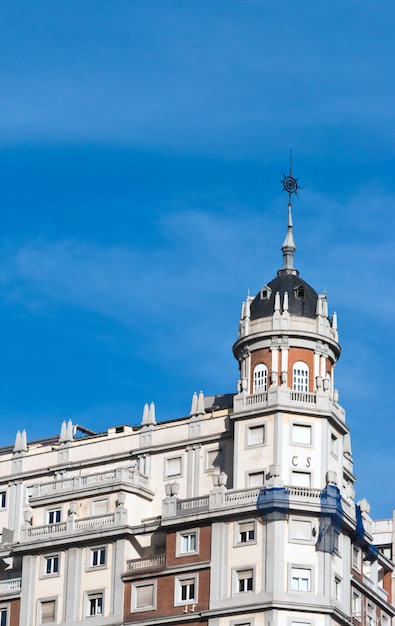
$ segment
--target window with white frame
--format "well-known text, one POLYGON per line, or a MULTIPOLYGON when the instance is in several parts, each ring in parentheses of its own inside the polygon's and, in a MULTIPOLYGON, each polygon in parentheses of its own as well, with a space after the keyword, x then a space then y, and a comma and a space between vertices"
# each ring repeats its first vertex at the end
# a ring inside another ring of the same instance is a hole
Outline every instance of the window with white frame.
POLYGON ((181 475, 182 471, 182 460, 181 456, 174 457, 165 459, 165 476, 168 478, 177 476, 181 475))
POLYGON ((90 566, 96 568, 94 567, 98 567, 105 566, 106 562, 106 549, 103 545, 102 547, 94 548, 90 550, 90 566))
POLYGON ((197 580, 195 576, 189 576, 191 577, 176 578, 176 604, 184 604, 193 603, 197 601, 197 580))
POLYGON ((257 472, 249 472, 247 476, 247 486, 253 488, 259 487, 263 486, 265 476, 264 471, 259 471, 257 472))
POLYGON ((237 523, 237 530, 238 534, 237 541, 239 543, 245 543, 254 542, 256 537, 256 525, 255 521, 249 521, 245 522, 241 522, 237 523))
POLYGON ((47 511, 47 522, 48 524, 52 524, 59 523, 61 520, 61 510, 59 507, 58 509, 54 509, 50 510, 47 511))
POLYGON ((236 572, 237 581, 237 585, 236 589, 237 593, 245 593, 243 592, 253 591, 253 569, 246 569, 244 570, 240 570, 236 572))
POLYGON ((294 517, 290 517, 290 540, 296 542, 311 542, 313 537, 312 530, 312 521, 304 518, 294 517))
POLYGON ((292 443, 302 445, 311 445, 312 441, 312 429, 311 425, 303 424, 295 424, 295 422, 292 426, 292 443))
POLYGON ((302 487, 310 487, 311 485, 311 477, 310 473, 307 472, 293 471, 291 477, 291 481, 293 486, 302 487))
POLYGON ((187 532, 181 532, 177 534, 178 544, 178 549, 177 553, 180 554, 196 553, 198 550, 198 531, 189 531, 187 532))
POLYGON ((293 365, 293 373, 292 386, 293 390, 303 392, 308 392, 309 384, 308 386, 309 380, 309 368, 304 362, 298 361, 293 365))
POLYGON ((361 621, 361 610, 362 606, 361 595, 360 593, 354 590, 353 589, 352 596, 352 617, 357 620, 361 621))
POLYGON ((44 573, 45 575, 49 575, 58 574, 59 572, 59 556, 57 553, 56 555, 52 555, 44 558, 44 573))
POLYGON ((7 608, 5 607, 1 607, 0 610, 0 626, 8 626, 7 617, 7 608))
POLYGON ((336 601, 340 602, 341 598, 341 581, 340 577, 336 576, 335 575, 334 584, 334 597, 336 601))
POLYGON ((87 609, 88 607, 87 614, 89 616, 95 616, 103 614, 103 592, 97 593, 87 593, 87 609))
POLYGON ((369 602, 367 603, 366 614, 366 626, 374 626, 375 622, 376 622, 376 614, 374 605, 369 602))
POLYGON ((95 516, 104 515, 108 513, 108 500, 109 499, 106 498, 102 499, 94 500, 91 505, 92 515, 95 516))
POLYGON ((262 423, 261 425, 256 425, 247 427, 247 440, 248 446, 257 446, 265 444, 265 427, 262 423))
POLYGON ((132 611, 141 611, 152 610, 156 608, 156 581, 143 581, 145 582, 133 583, 132 590, 132 611))
POLYGON ((50 623, 55 622, 56 616, 56 602, 55 598, 50 600, 43 600, 39 601, 39 623, 50 623))
POLYGON ((291 567, 291 589, 295 591, 311 591, 311 570, 306 568, 291 567))
POLYGON ((361 552, 359 548, 354 545, 353 547, 352 560, 352 564, 353 568, 359 571, 360 571, 361 567, 361 552))
POLYGON ((253 376, 253 393, 258 393, 263 392, 267 390, 268 370, 267 366, 261 363, 257 365, 254 369, 253 376))
MULTIPOLYGON (((7 500, 7 495, 6 491, 0 491, 0 509, 4 509, 6 508, 7 500)), ((1 626, 1 623, 0 625, 1 626)))

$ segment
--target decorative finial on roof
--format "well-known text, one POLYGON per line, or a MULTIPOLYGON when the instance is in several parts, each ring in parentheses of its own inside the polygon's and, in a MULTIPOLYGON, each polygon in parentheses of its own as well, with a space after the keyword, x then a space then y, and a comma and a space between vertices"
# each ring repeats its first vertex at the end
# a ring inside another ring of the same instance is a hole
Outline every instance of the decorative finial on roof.
POLYGON ((293 262, 294 254, 296 250, 293 234, 292 207, 292 196, 293 194, 297 195, 298 188, 300 189, 297 178, 293 177, 292 172, 292 149, 290 152, 290 166, 289 175, 283 174, 283 180, 281 181, 283 185, 283 191, 287 192, 289 197, 288 200, 288 224, 287 233, 282 247, 284 266, 277 274, 292 274, 297 275, 298 273, 296 269, 294 269, 293 262))

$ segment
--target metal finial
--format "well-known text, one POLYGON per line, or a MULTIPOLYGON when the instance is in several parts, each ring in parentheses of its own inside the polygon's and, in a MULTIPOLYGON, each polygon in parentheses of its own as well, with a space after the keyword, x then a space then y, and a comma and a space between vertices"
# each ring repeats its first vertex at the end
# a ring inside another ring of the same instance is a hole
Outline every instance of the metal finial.
POLYGON ((291 204, 291 198, 293 194, 298 195, 297 192, 301 188, 298 183, 298 178, 293 177, 292 172, 292 150, 290 150, 290 167, 289 174, 287 175, 283 173, 283 177, 282 181, 283 187, 283 191, 287 192, 289 196, 289 204, 291 204))

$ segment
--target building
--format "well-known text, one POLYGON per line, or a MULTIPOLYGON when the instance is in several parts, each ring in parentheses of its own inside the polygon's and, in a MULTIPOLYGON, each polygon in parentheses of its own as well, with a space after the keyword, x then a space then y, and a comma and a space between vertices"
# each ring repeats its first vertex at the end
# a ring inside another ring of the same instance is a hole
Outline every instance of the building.
POLYGON ((391 604, 391 561, 372 544, 372 522, 367 501, 355 502, 350 434, 334 383, 334 368, 340 354, 335 314, 329 319, 326 295, 318 295, 295 270, 291 194, 298 185, 291 175, 283 180, 289 193, 288 227, 283 247, 283 265, 276 277, 243 303, 238 336, 232 349, 241 369, 236 394, 210 397, 194 394, 190 416, 156 424, 154 405, 146 406, 140 426, 123 425, 98 434, 68 422, 54 438, 26 443, 26 432, 17 433, 14 447, 0 449, 0 507, 1 543, 0 626, 52 624, 78 625, 85 621, 92 625, 271 626, 388 625, 395 612, 391 604))

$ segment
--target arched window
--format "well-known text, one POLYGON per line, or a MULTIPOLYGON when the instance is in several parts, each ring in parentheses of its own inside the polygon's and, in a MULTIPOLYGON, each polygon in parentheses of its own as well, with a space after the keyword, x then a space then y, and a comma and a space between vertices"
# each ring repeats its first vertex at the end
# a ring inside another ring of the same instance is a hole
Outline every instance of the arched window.
POLYGON ((292 389, 296 391, 308 392, 309 384, 309 368, 304 362, 298 361, 293 365, 293 374, 292 389))
POLYGON ((254 369, 254 373, 253 377, 254 381, 253 389, 253 393, 257 393, 262 392, 267 390, 267 383, 268 373, 267 366, 263 364, 258 364, 254 369))

